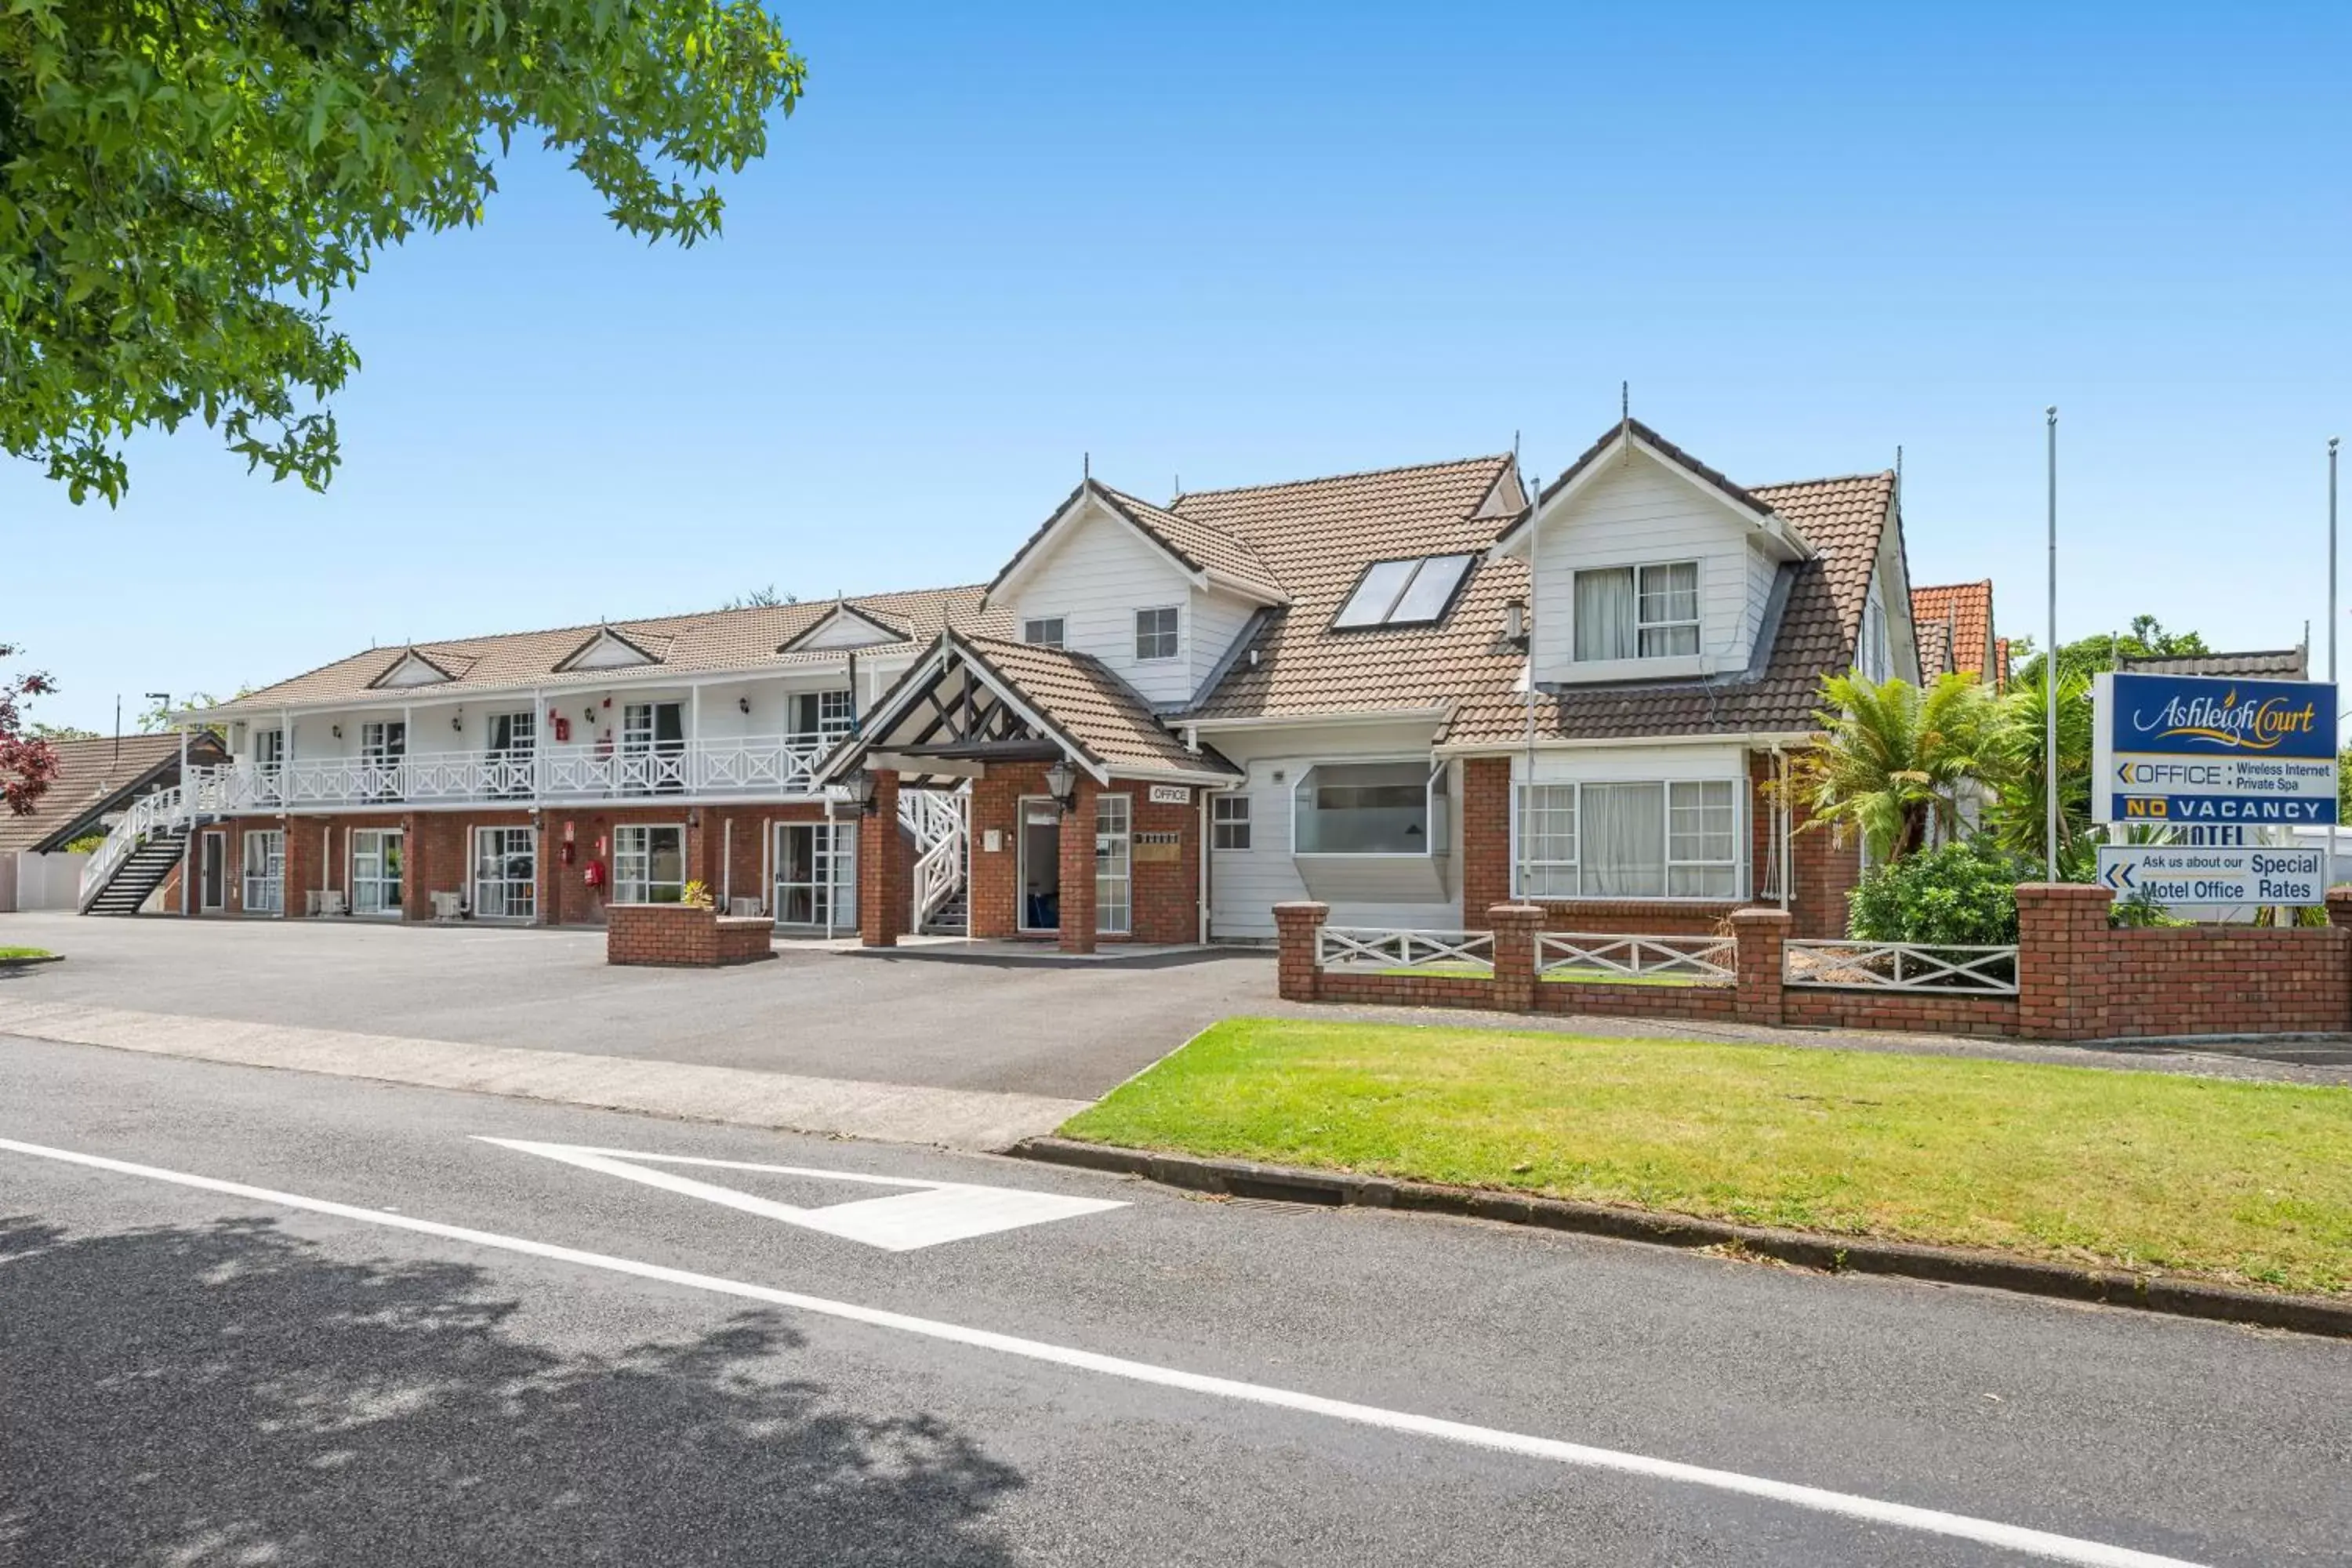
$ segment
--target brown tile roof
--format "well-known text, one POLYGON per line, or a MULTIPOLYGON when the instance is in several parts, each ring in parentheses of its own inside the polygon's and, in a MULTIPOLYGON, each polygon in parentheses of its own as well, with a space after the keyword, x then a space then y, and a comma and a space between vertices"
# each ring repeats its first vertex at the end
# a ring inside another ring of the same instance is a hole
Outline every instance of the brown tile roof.
MULTIPOLYGON (((1851 668, 1870 576, 1893 506, 1895 479, 1891 472, 1752 488, 1750 494, 1797 529, 1819 553, 1816 559, 1781 566, 1775 596, 1783 595, 1762 669, 1706 680, 1560 687, 1537 698, 1535 730, 1538 739, 1601 739, 1666 735, 1810 732, 1822 676, 1851 668)), ((1490 660, 1486 680, 1466 690, 1442 741, 1452 747, 1508 747, 1526 735, 1527 704, 1516 688, 1520 665, 1516 656, 1490 660)))
POLYGON ((2308 650, 2300 647, 2288 649, 2212 653, 2204 655, 2126 657, 2121 660, 2121 668, 2131 672, 2292 680, 2308 679, 2308 650))
POLYGON ((1288 597, 1282 584, 1244 542, 1230 532, 1105 487, 1097 487, 1113 506, 1193 568, 1216 574, 1276 603, 1288 597))
POLYGON ((1955 672, 1951 658, 1950 627, 1948 623, 1940 621, 1919 621, 1915 623, 1915 633, 1922 680, 1931 682, 1945 674, 1955 672))
MULTIPOLYGON (((17 816, 0 808, 0 855, 31 849, 94 814, 117 808, 116 795, 126 796, 160 770, 176 771, 180 742, 176 733, 163 732, 49 742, 58 757, 59 773, 28 816, 17 816)), ((202 764, 217 764, 227 760, 209 734, 191 735, 191 755, 202 764)))
POLYGON ((1970 583, 1915 587, 1910 594, 1914 627, 1923 634, 1929 624, 1951 626, 1950 649, 1955 670, 1990 679, 1993 674, 1985 668, 1993 626, 1993 584, 1990 579, 1970 583))
MULTIPOLYGON (((663 668, 683 674, 741 669, 783 671, 840 658, 838 649, 780 654, 775 650, 832 614, 842 601, 821 601, 612 622, 609 629, 659 658, 663 668)), ((403 689, 418 701, 479 691, 595 686, 627 671, 589 669, 558 673, 557 665, 593 641, 604 626, 591 625, 416 644, 414 651, 457 677, 448 682, 403 689)), ((387 694, 372 687, 411 650, 394 647, 373 648, 278 683, 209 711, 239 715, 339 700, 382 700, 387 694)), ((907 628, 912 645, 929 642, 949 625, 982 631, 1008 630, 1003 616, 982 609, 982 589, 971 586, 866 595, 845 603, 882 625, 907 628)))
POLYGON ((1045 718, 1092 760, 1119 773, 1239 773, 1212 750, 1192 752, 1159 720, 1150 704, 1097 658, 1080 653, 984 636, 959 635, 953 639, 987 669, 1021 694, 1045 718))
POLYGON ((1525 593, 1526 569, 1516 561, 1488 562, 1482 555, 1511 516, 1476 515, 1514 463, 1507 454, 1283 484, 1187 493, 1171 504, 1181 516, 1228 531, 1245 542, 1289 593, 1289 605, 1267 612, 1254 639, 1258 663, 1239 658, 1190 716, 1204 719, 1296 715, 1439 706, 1489 676, 1499 661, 1516 670, 1517 655, 1498 646, 1504 601, 1525 593), (1465 552, 1479 556, 1446 617, 1436 626, 1333 632, 1326 630, 1368 563, 1378 560, 1465 552))

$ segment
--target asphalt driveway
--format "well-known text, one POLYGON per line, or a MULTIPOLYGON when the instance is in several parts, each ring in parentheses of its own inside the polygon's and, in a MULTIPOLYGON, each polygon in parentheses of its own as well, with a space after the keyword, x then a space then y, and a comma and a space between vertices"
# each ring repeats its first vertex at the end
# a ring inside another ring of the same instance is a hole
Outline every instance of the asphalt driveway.
POLYGON ((642 1058, 845 1079, 1094 1100, 1223 1016, 1279 1010, 1271 953, 1221 950, 1136 967, 1102 963, 1048 967, 785 948, 776 962, 730 969, 682 971, 607 966, 603 932, 310 921, 113 920, 22 913, 0 919, 0 942, 37 945, 69 955, 67 963, 0 974, 0 996, 487 1045, 642 1058))

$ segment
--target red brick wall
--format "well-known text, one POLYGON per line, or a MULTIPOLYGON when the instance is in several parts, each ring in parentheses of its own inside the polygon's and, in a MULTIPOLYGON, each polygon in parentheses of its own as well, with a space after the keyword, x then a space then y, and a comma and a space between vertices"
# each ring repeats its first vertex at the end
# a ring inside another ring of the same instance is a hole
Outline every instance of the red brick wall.
MULTIPOLYGON (((1198 796, 1189 805, 1152 804, 1147 782, 1116 778, 1098 793, 1124 794, 1130 798, 1132 832, 1177 834, 1178 858, 1171 863, 1136 858, 1130 845, 1130 933, 1098 936, 1099 941, 1181 944, 1197 940, 1200 853, 1198 796)), ((991 766, 989 776, 974 782, 971 809, 971 931, 976 937, 1008 938, 1016 935, 1024 890, 1020 882, 1018 843, 1020 799, 1046 795, 1043 763, 991 766), (984 848, 988 830, 1001 833, 1001 847, 992 853, 984 848)), ((1064 820, 1065 852, 1078 852, 1085 867, 1083 896, 1091 903, 1093 807, 1089 785, 1081 788, 1081 808, 1064 820)), ((1072 908, 1070 860, 1065 855, 1063 904, 1066 913, 1072 908)))
POLYGON ((1196 791, 1192 802, 1182 805, 1151 803, 1148 783, 1114 779, 1113 789, 1131 794, 1132 828, 1139 840, 1146 833, 1176 835, 1176 859, 1147 862, 1139 858, 1139 846, 1130 845, 1131 933, 1128 940, 1149 943, 1179 944, 1199 940, 1200 815, 1196 791))
POLYGON ((606 934, 608 964, 709 967, 757 961, 773 956, 772 926, 763 917, 724 918, 698 907, 681 905, 616 905, 607 913, 606 934))
POLYGON ((1473 757, 1463 760, 1459 805, 1462 823, 1462 905, 1465 925, 1473 926, 1484 910, 1511 900, 1511 763, 1508 757, 1473 757))
POLYGON ((2098 968, 2106 987, 2106 1031, 2109 1037, 2253 1032, 2342 1032, 2352 1026, 2352 931, 2331 927, 2268 929, 2235 928, 2119 930, 2108 931, 2108 957, 2098 968))
POLYGON ((1888 993, 1790 986, 1782 991, 1782 1021, 1793 1026, 2008 1037, 2021 1034, 2019 1003, 2011 996, 1939 996, 1930 993, 1888 993))
POLYGON ((1018 806, 1021 797, 1045 795, 1045 763, 992 764, 987 776, 973 782, 970 822, 972 843, 969 895, 970 931, 975 937, 1003 939, 1016 936, 1024 891, 1019 879, 1018 806), (1000 833, 999 848, 992 853, 985 848, 988 829, 1000 833))

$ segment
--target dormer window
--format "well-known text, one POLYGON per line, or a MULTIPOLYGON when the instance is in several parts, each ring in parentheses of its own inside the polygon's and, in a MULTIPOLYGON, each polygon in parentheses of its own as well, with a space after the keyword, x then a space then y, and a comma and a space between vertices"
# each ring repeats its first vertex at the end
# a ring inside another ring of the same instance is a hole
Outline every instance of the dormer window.
POLYGON ((1023 624, 1023 641, 1030 645, 1057 648, 1065 647, 1066 640, 1066 619, 1063 616, 1026 618, 1023 624))
POLYGON ((1580 661, 1696 656, 1701 650, 1696 563, 1684 562, 1579 571, 1574 575, 1574 658, 1580 661))
POLYGON ((1330 624, 1333 630, 1432 625, 1443 618, 1467 574, 1473 557, 1467 553, 1378 562, 1367 567, 1349 596, 1330 624))
POLYGON ((1176 606, 1138 610, 1135 615, 1135 658, 1139 661, 1176 658, 1181 651, 1180 611, 1176 606))

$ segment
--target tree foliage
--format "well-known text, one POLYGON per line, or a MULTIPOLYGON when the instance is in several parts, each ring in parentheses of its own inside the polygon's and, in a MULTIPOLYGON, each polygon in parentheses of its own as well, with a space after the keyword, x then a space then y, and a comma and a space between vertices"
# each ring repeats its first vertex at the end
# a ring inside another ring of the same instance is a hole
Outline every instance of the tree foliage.
POLYGON ((359 363, 325 312, 383 247, 425 230, 478 224, 495 184, 494 162, 518 133, 536 133, 585 178, 625 232, 689 245, 718 231, 723 202, 710 179, 764 153, 772 111, 791 111, 805 80, 803 61, 755 0, 0 0, 0 450, 43 462, 78 503, 92 492, 118 501, 129 479, 120 444, 133 429, 199 416, 254 467, 321 489, 338 463, 337 426, 328 404, 359 363))
MULTIPOLYGON (((2203 637, 2197 631, 2168 632, 2153 615, 2133 616, 2127 632, 2098 634, 2060 645, 2058 669, 2062 680, 2118 668, 2124 659, 2190 657, 2212 652, 2203 637)), ((2043 681, 2043 662, 2031 637, 2012 638, 2011 688, 2043 681)))
POLYGON ((1824 738, 1791 759, 1789 781, 1790 795, 1810 816, 1805 829, 1827 825, 1841 836, 1858 831, 1874 860, 1895 861, 1925 847, 1934 827, 1954 835, 1959 828, 1959 793, 1989 775, 1998 742, 1999 710, 1988 689, 1969 675, 1944 675, 1924 690, 1898 679, 1874 683, 1856 675, 1824 679, 1821 710, 1814 715, 1824 738))
MULTIPOLYGON (((45 673, 36 672, 0 676, 0 802, 12 815, 28 815, 54 780, 59 765, 54 748, 43 738, 25 733, 21 700, 54 691, 56 686, 45 673)), ((0 644, 0 660, 14 658, 17 650, 11 645, 0 644)))
MULTIPOLYGON (((2002 723, 1989 777, 1995 797, 1987 814, 1987 826, 2002 847, 2041 868, 2046 864, 2047 813, 2048 700, 2045 686, 2039 679, 2016 686, 2002 700, 2002 723)), ((2095 722, 2090 674, 2065 674, 2062 656, 2058 703, 2056 775, 2060 807, 2056 862, 2061 880, 2088 880, 2095 874, 2098 840, 2092 822, 2095 722)))

